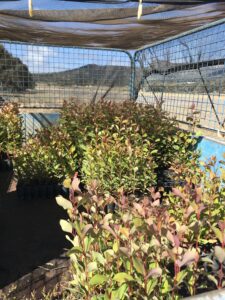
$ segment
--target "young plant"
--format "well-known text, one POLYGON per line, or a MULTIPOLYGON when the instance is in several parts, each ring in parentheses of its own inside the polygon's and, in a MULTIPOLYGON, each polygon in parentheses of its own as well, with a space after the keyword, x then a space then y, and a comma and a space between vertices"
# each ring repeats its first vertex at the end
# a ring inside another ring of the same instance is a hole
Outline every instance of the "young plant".
POLYGON ((196 169, 194 174, 192 169, 186 168, 186 184, 182 187, 177 187, 161 198, 161 193, 153 188, 149 189, 149 194, 137 202, 129 200, 129 196, 124 194, 123 189, 116 195, 105 194, 99 193, 99 183, 95 180, 89 184, 87 193, 81 194, 79 187, 79 180, 76 173, 72 181, 68 179, 65 183, 70 189, 70 200, 61 197, 57 197, 57 203, 68 211, 69 219, 60 221, 61 227, 67 234, 67 239, 72 243, 72 249, 68 252, 73 266, 72 273, 73 277, 70 290, 81 299, 180 299, 186 296, 196 294, 204 290, 209 290, 213 289, 211 281, 215 283, 215 287, 219 288, 224 287, 225 239, 224 187, 220 184, 223 176, 219 177, 213 170, 215 163, 214 158, 203 169, 196 169), (117 204, 114 213, 108 213, 107 207, 112 203, 117 204))
POLYGON ((0 109, 0 155, 5 154, 9 156, 13 155, 14 151, 22 146, 23 138, 22 119, 19 115, 18 105, 11 103, 7 103, 9 104, 4 104, 0 109))
POLYGON ((175 120, 170 118, 166 112, 149 104, 145 105, 129 101, 115 103, 103 101, 101 101, 93 105, 89 104, 81 105, 75 103, 65 104, 61 116, 60 122, 64 127, 74 138, 74 141, 79 143, 80 137, 83 144, 89 143, 92 138, 92 134, 106 129, 114 124, 116 118, 127 120, 132 123, 137 125, 142 130, 144 130, 147 136, 150 141, 158 151, 155 155, 160 167, 169 166, 179 152, 180 157, 187 156, 187 151, 190 158, 192 148, 196 142, 195 139, 191 139, 192 135, 178 129, 178 124, 175 120))
POLYGON ((152 156, 157 150, 154 150, 144 131, 140 133, 138 126, 127 120, 116 118, 114 124, 109 128, 96 133, 91 143, 85 148, 84 157, 82 168, 82 178, 88 186, 95 179, 98 183, 99 188, 102 192, 115 193, 122 188, 125 193, 137 192, 146 192, 148 187, 156 183, 156 176, 155 172, 156 166, 152 156))
POLYGON ((57 127, 52 127, 43 129, 34 137, 30 138, 26 143, 23 148, 16 150, 14 158, 14 169, 18 179, 28 183, 35 181, 43 182, 44 181, 54 181, 58 182, 63 180, 65 177, 70 176, 75 168, 77 168, 76 149, 72 143, 68 134, 63 132, 57 127))

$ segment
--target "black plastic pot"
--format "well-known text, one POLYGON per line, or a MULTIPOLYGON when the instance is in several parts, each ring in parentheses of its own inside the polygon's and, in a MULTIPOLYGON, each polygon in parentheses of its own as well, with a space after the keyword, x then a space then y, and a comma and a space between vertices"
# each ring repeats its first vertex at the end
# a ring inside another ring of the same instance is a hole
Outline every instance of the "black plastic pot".
POLYGON ((17 197, 21 200, 25 200, 29 201, 37 199, 48 199, 56 197, 59 194, 63 194, 62 186, 59 184, 55 182, 39 182, 35 181, 27 183, 19 180, 17 184, 17 197))
POLYGON ((11 157, 5 153, 0 153, 0 170, 3 171, 12 171, 13 167, 13 165, 11 157))
POLYGON ((105 208, 105 212, 108 213, 114 213, 117 207, 115 203, 110 203, 112 204, 108 204, 105 208))
POLYGON ((157 175, 158 179, 157 184, 158 187, 164 187, 166 191, 170 191, 173 187, 179 186, 183 186, 185 185, 185 181, 183 180, 175 180, 173 179, 174 175, 172 171, 170 170, 165 169, 163 170, 158 170, 157 175))

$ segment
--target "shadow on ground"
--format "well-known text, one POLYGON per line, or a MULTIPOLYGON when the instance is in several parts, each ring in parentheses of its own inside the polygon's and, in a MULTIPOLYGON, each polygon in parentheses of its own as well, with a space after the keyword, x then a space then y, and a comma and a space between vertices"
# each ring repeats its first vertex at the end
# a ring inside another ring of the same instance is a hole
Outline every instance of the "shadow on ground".
POLYGON ((56 204, 55 199, 42 199, 29 201, 17 199, 15 188, 16 184, 13 180, 13 174, 9 172, 0 172, 0 289, 47 262, 52 259, 56 258, 66 250, 69 246, 59 225, 59 220, 67 217, 64 211, 56 204))

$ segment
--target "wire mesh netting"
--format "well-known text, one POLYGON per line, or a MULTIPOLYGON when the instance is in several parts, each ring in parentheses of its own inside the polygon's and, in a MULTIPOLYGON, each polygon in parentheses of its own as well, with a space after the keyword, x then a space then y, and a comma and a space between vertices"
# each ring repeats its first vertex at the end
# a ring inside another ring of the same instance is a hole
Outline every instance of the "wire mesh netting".
POLYGON ((225 132, 225 19, 218 22, 199 29, 141 49, 133 53, 114 49, 68 47, 0 41, 0 102, 11 101, 18 103, 22 112, 29 112, 26 124, 31 128, 37 128, 46 124, 44 113, 57 112, 62 106, 64 101, 94 102, 103 99, 113 101, 122 101, 131 99, 135 101, 157 105, 167 111, 179 121, 186 124, 196 123, 207 129, 225 132))
POLYGON ((98 50, 94 49, 70 47, 62 47, 22 43, 6 42, 2 41, 0 45, 0 99, 3 101, 10 101, 17 102, 21 108, 40 109, 54 109, 61 108, 64 101, 83 101, 81 102, 95 101, 102 99, 120 101, 130 99, 131 57, 125 51, 100 49, 98 50))
POLYGON ((186 123, 192 123, 193 121, 208 129, 225 131, 225 29, 225 24, 223 20, 220 24, 204 29, 173 39, 147 47, 142 50, 136 52, 135 56, 136 70, 136 90, 133 96, 140 102, 152 103, 160 106, 174 116, 180 121, 186 123))

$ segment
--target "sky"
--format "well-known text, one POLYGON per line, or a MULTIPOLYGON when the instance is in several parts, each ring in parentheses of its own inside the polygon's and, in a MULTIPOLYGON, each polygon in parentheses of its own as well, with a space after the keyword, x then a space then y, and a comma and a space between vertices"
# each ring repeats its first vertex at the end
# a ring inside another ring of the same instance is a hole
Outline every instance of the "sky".
POLYGON ((61 47, 29 45, 30 44, 4 42, 3 44, 6 50, 15 56, 21 59, 29 68, 32 73, 55 72, 63 71, 78 68, 84 65, 91 64, 105 65, 128 66, 130 65, 130 60, 128 55, 122 51, 121 52, 108 50, 84 49, 80 48, 70 47, 61 47))
MULTIPOLYGON (((58 10, 67 9, 92 9, 99 8, 99 4, 98 3, 94 3, 78 1, 74 2, 73 1, 51 0, 33 0, 33 9, 41 10, 42 9, 54 9, 58 10)), ((0 9, 8 9, 27 10, 28 8, 28 0, 12 1, 5 1, 1 0, 0 3, 0 9)), ((116 0, 118 1, 114 4, 109 4, 111 3, 103 4, 101 2, 101 7, 104 8, 114 8, 118 7, 119 4, 121 8, 124 7, 137 7, 139 3, 132 2, 128 2, 125 0, 116 0)), ((146 4, 144 3, 145 6, 155 6, 155 4, 146 4)))

